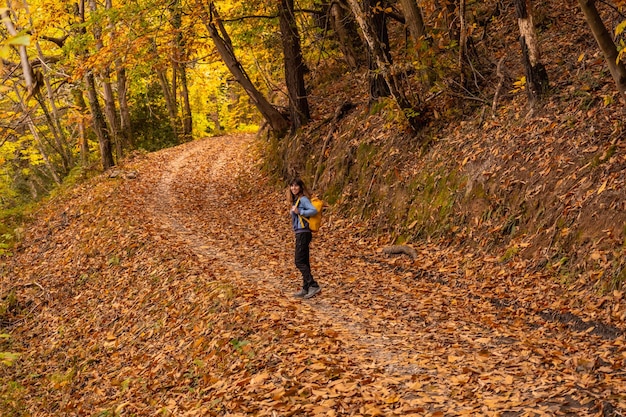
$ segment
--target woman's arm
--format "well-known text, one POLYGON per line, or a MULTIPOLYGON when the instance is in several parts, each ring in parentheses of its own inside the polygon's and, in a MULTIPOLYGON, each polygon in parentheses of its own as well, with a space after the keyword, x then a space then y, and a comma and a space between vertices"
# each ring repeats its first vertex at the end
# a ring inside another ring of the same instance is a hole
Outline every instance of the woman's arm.
POLYGON ((299 214, 307 218, 316 215, 319 211, 314 207, 310 201, 306 196, 302 196, 300 199, 300 203, 298 208, 299 210, 299 214))

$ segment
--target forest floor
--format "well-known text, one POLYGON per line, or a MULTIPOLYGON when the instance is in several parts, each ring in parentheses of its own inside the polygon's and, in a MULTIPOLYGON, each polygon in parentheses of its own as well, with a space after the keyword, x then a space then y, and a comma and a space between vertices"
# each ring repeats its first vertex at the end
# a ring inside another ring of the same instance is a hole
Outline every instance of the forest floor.
POLYGON ((567 292, 554 278, 531 269, 523 262, 504 261, 427 241, 414 246, 418 258, 385 255, 376 241, 354 237, 349 222, 330 209, 312 243, 312 268, 323 292, 308 301, 292 298, 301 281, 293 263, 293 239, 286 200, 256 168, 254 137, 242 135, 201 140, 129 160, 113 177, 104 175, 50 202, 27 229, 13 256, 2 261, 0 328, 0 416, 78 415, 271 416, 464 416, 620 416, 626 414, 626 310, 623 290, 605 294, 567 292))

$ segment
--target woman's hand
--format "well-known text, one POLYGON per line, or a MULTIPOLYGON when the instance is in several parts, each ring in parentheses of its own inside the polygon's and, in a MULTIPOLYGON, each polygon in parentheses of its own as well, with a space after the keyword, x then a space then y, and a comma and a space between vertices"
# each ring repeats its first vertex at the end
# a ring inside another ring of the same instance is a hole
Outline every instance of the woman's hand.
POLYGON ((299 210, 295 204, 293 207, 292 205, 291 212, 293 212, 295 214, 299 214, 299 210))

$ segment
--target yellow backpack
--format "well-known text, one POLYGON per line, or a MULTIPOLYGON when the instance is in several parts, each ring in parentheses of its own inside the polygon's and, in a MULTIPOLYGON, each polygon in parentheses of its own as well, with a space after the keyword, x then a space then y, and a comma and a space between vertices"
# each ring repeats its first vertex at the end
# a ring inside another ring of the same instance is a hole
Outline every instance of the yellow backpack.
MULTIPOLYGON (((321 226, 322 212, 324 202, 320 199, 316 197, 312 197, 310 201, 311 201, 312 205, 317 209, 317 214, 308 218, 304 218, 307 220, 309 229, 313 232, 318 232, 321 226)), ((301 225, 304 227, 303 220, 303 216, 299 216, 301 225)), ((296 203, 296 207, 299 202, 299 198, 296 203)))

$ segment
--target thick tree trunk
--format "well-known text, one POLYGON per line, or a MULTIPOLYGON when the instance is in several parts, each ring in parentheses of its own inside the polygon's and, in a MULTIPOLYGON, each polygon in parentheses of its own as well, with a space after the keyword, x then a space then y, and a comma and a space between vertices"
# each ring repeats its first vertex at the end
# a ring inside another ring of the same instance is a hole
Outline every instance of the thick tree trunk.
MULTIPOLYGON (((103 92, 104 106, 104 111, 108 125, 108 130, 110 133, 111 140, 115 147, 115 151, 118 161, 122 156, 122 147, 120 135, 119 120, 112 87, 110 81, 110 69, 108 65, 103 68, 101 76, 103 92)), ((103 50, 104 46, 102 39, 102 29, 98 23, 93 26, 93 33, 97 51, 103 50)), ((95 0, 89 0, 90 9, 92 13, 97 13, 97 5, 95 0)), ((106 4, 109 8, 112 7, 110 0, 107 0, 106 4)))
POLYGON ((112 152, 111 139, 107 129, 106 122, 98 98, 95 82, 95 76, 90 72, 85 76, 85 80, 87 87, 87 92, 89 105, 92 118, 92 124, 95 132, 98 139, 102 165, 104 170, 108 169, 115 165, 112 152))
MULTIPOLYGON (((133 148, 131 121, 127 98, 128 86, 128 81, 125 69, 121 59, 115 59, 115 66, 117 93, 117 103, 119 107, 119 114, 116 113, 116 127, 118 138, 118 142, 121 149, 126 147, 133 148)), ((110 34, 110 40, 111 44, 115 44, 116 40, 115 35, 115 28, 112 20, 110 20, 108 26, 110 34)), ((113 9, 112 0, 105 0, 105 8, 109 10, 113 9)), ((112 108, 115 109, 115 103, 113 103, 112 108)))
POLYGON ((407 26, 416 46, 426 38, 426 30, 421 10, 415 0, 400 0, 407 26))
POLYGON ((123 154, 122 140, 120 132, 120 124, 116 105, 112 86, 108 80, 110 79, 110 69, 107 67, 103 72, 103 82, 102 82, 105 113, 109 128, 112 134, 112 140, 115 147, 116 156, 118 161, 122 158, 123 154))
POLYGON ((128 101, 128 81, 125 69, 120 61, 116 61, 117 75, 117 79, 118 103, 120 111, 120 120, 121 134, 124 141, 124 145, 130 147, 131 149, 135 147, 131 123, 131 119, 128 101))
POLYGON ((360 39, 354 27, 353 21, 346 14, 343 6, 340 1, 332 1, 330 6, 329 13, 330 24, 338 39, 340 48, 348 65, 353 69, 357 69, 361 65, 362 61, 357 51, 361 49, 359 45, 360 39))
POLYGON ((210 9, 210 15, 204 14, 203 19, 205 24, 217 50, 225 64, 235 79, 244 89, 254 104, 268 123, 273 131, 279 136, 284 135, 289 128, 289 122, 275 107, 271 105, 263 95, 256 88, 235 56, 227 36, 222 37, 219 32, 211 16, 216 15, 216 10, 211 2, 210 9))
MULTIPOLYGON (((393 63, 389 48, 389 39, 385 14, 381 9, 373 13, 373 9, 379 0, 367 0, 367 16, 371 16, 369 20, 373 26, 374 34, 379 43, 385 59, 390 67, 393 63)), ((370 95, 372 99, 383 97, 387 97, 391 95, 390 87, 387 82, 383 74, 381 74, 374 55, 368 49, 368 62, 370 90, 370 95)))
POLYGON ((174 56, 172 62, 173 73, 172 78, 172 96, 174 104, 178 107, 178 86, 180 81, 182 104, 182 135, 184 140, 191 140, 192 134, 192 115, 190 106, 189 97, 187 74, 184 62, 186 60, 185 43, 182 29, 182 9, 181 0, 175 0, 170 3, 171 24, 176 32, 173 46, 174 56))
POLYGON ((182 91, 183 110, 182 119, 183 135, 185 138, 185 140, 192 140, 192 130, 193 124, 191 108, 190 104, 189 95, 187 75, 186 68, 181 65, 180 70, 181 85, 182 91))
POLYGON ((302 55, 298 30, 296 24, 294 13, 294 5, 293 0, 282 0, 279 9, 279 17, 284 60, 285 77, 289 98, 291 118, 291 127, 293 131, 309 122, 310 115, 304 78, 305 68, 302 55))
POLYGON ((179 142, 178 124, 177 109, 174 100, 172 96, 172 91, 170 88, 166 73, 163 69, 158 68, 154 69, 157 74, 158 79, 161 86, 166 105, 171 126, 175 137, 179 142))
POLYGON ((597 9, 595 5, 595 0, 579 0, 580 6, 585 16, 587 22, 604 56, 612 76, 620 93, 626 100, 626 68, 622 62, 618 60, 618 52, 615 44, 610 34, 606 28, 600 17, 597 9))
MULTIPOLYGON (((92 72, 87 72, 84 78, 86 86, 90 111, 92 119, 92 124, 99 143, 101 162, 104 170, 108 169, 114 165, 111 143, 111 139, 106 125, 106 121, 99 102, 96 87, 95 77, 92 72)), ((78 11, 81 22, 85 24, 85 0, 80 0, 78 11)), ((86 30, 83 26, 80 30, 82 35, 86 35, 86 30)), ((89 54, 86 49, 83 54, 86 59, 89 54)))
POLYGON ((385 51, 386 46, 382 44, 365 12, 357 0, 348 0, 356 20, 360 27, 376 65, 387 85, 392 96, 404 114, 413 130, 419 130, 423 125, 423 115, 413 108, 411 104, 399 87, 398 81, 392 72, 391 63, 385 51))
POLYGON ((525 70, 527 91, 531 104, 534 103, 544 95, 547 91, 549 84, 547 72, 540 58, 540 51, 534 27, 532 15, 532 7, 531 0, 515 0, 515 4, 520 32, 520 40, 522 51, 523 62, 525 70))

